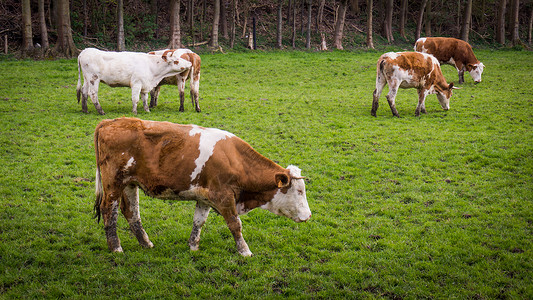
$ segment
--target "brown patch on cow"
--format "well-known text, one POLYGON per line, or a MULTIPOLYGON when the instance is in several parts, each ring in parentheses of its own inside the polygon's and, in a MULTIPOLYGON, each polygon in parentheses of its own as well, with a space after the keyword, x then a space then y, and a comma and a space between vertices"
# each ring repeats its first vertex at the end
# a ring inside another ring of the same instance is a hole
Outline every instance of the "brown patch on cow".
POLYGON ((167 61, 167 57, 170 55, 171 57, 175 51, 175 49, 169 49, 171 50, 166 50, 162 55, 162 59, 165 61, 167 61))

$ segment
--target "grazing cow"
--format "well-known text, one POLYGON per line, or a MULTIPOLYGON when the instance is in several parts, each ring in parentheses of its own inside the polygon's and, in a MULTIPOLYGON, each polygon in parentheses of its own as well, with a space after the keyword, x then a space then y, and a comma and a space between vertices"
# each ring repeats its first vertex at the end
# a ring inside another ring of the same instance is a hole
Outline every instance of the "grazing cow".
POLYGON ((457 69, 459 78, 459 84, 464 83, 464 72, 468 71, 476 84, 481 82, 481 76, 485 66, 476 58, 470 45, 465 41, 453 38, 436 37, 432 38, 420 38, 416 41, 414 49, 416 51, 431 54, 437 58, 441 64, 448 64, 453 66, 457 69))
POLYGON ((436 94, 440 104, 444 110, 448 110, 450 97, 452 96, 453 82, 448 85, 441 71, 439 63, 432 55, 416 52, 390 52, 382 55, 377 62, 377 67, 376 88, 373 94, 373 102, 371 115, 375 117, 379 104, 379 98, 385 85, 389 83, 389 91, 386 97, 393 115, 399 117, 398 111, 395 106, 395 98, 399 88, 416 88, 418 91, 419 101, 415 112, 415 116, 419 116, 421 112, 426 113, 425 104, 425 99, 428 94, 436 94))
POLYGON ((151 97, 150 108, 156 107, 161 85, 177 85, 179 90, 180 104, 179 112, 184 112, 184 99, 185 81, 190 78, 190 89, 191 101, 197 112, 201 112, 199 105, 199 86, 201 63, 200 56, 188 49, 173 49, 171 50, 167 49, 163 50, 148 52, 152 55, 160 55, 164 57, 170 53, 174 56, 176 56, 188 61, 192 64, 191 68, 174 76, 165 77, 150 93, 151 97))
POLYGON ((98 99, 98 94, 99 82, 101 81, 112 87, 132 87, 132 102, 133 104, 132 113, 137 114, 137 105, 140 95, 146 112, 150 112, 147 102, 148 94, 163 78, 181 73, 191 68, 190 62, 170 53, 165 56, 155 56, 144 53, 128 52, 113 52, 103 51, 92 48, 87 48, 80 53, 78 57, 78 71, 77 98, 79 103, 81 94, 83 112, 87 113, 87 97, 89 95, 96 109, 101 115, 105 114, 100 105, 98 99), (83 88, 81 85, 81 71, 83 74, 84 79, 83 88))
POLYGON ((300 169, 294 166, 283 168, 255 151, 251 146, 231 133, 219 129, 205 128, 194 125, 180 125, 167 122, 144 121, 136 118, 120 118, 113 120, 103 120, 96 128, 94 135, 97 167, 96 174, 96 187, 95 216, 99 219, 102 215, 109 249, 114 252, 123 252, 116 232, 118 209, 119 205, 140 245, 149 249, 153 246, 141 224, 138 187, 151 197, 178 200, 192 200, 197 202, 189 245, 192 251, 198 250, 201 228, 207 218, 211 207, 222 216, 234 237, 239 254, 246 256, 252 255, 241 233, 241 222, 239 216, 257 207, 265 209, 298 222, 306 221, 312 216, 307 202, 305 185, 300 169))

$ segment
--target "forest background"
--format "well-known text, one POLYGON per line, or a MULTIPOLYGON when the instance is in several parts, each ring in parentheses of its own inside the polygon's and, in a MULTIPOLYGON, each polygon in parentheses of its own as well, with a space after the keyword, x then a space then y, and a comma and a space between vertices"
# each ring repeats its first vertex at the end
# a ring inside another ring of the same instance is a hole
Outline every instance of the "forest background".
POLYGON ((0 5, 0 37, 3 41, 3 53, 23 57, 45 58, 60 57, 75 57, 84 47, 95 47, 106 50, 116 50, 145 51, 166 48, 188 47, 196 51, 219 51, 251 49, 299 49, 316 50, 372 48, 391 45, 412 45, 417 38, 422 36, 445 36, 461 38, 476 46, 498 48, 503 47, 530 48, 532 41, 533 5, 532 0, 423 0, 419 1, 395 0, 210 0, 1 0, 0 5))

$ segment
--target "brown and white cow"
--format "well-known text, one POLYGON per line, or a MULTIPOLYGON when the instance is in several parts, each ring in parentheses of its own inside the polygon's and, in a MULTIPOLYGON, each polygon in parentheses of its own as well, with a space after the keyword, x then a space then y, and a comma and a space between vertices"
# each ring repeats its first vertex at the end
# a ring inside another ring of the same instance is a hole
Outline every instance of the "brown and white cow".
POLYGON ((436 94, 442 109, 449 110, 449 100, 452 95, 453 83, 448 84, 441 71, 439 63, 436 58, 428 54, 416 52, 389 52, 382 55, 377 62, 376 88, 373 93, 373 101, 371 115, 375 117, 379 104, 379 98, 385 85, 389 84, 389 91, 386 97, 393 115, 399 117, 398 111, 395 106, 395 98, 399 88, 417 88, 419 101, 415 112, 415 116, 419 116, 421 112, 426 114, 425 103, 426 96, 430 94, 436 94))
POLYGON ((137 115, 137 106, 140 95, 143 102, 144 110, 149 113, 149 108, 147 102, 148 94, 163 78, 181 73, 191 68, 191 63, 177 56, 173 56, 171 52, 161 57, 135 52, 121 52, 103 51, 93 48, 86 48, 78 55, 78 71, 77 98, 79 103, 81 95, 83 113, 87 113, 87 98, 90 97, 97 111, 101 114, 105 114, 98 101, 98 91, 100 82, 105 83, 111 87, 131 87, 132 91, 132 112, 137 115), (81 73, 83 73, 84 82, 82 87, 81 80, 81 73))
POLYGON ((176 85, 178 86, 180 101, 180 106, 179 111, 184 112, 184 99, 185 81, 190 78, 190 89, 191 101, 197 112, 201 112, 199 105, 199 86, 201 63, 200 56, 188 49, 164 49, 166 50, 161 50, 149 52, 148 54, 157 55, 164 57, 172 53, 173 56, 176 56, 188 61, 192 64, 191 68, 182 73, 164 78, 150 93, 151 97, 150 108, 156 107, 161 85, 176 85))
POLYGON ((245 257, 252 255, 241 233, 241 222, 239 215, 258 207, 265 209, 298 222, 306 221, 312 216, 307 202, 305 185, 300 169, 294 166, 283 168, 255 151, 250 145, 234 135, 222 130, 191 125, 180 125, 168 122, 146 121, 134 118, 121 118, 101 121, 96 128, 94 135, 97 167, 96 176, 96 186, 95 217, 103 217, 108 247, 112 252, 123 252, 116 231, 118 210, 119 206, 131 229, 141 245, 148 248, 154 247, 142 226, 139 210, 139 187, 149 196, 164 199, 197 201, 193 225, 189 241, 190 250, 198 250, 201 228, 207 218, 211 207, 223 216, 235 240, 238 252, 245 257))
POLYGON ((448 64, 453 66, 457 69, 459 78, 459 84, 464 83, 464 72, 468 71, 472 77, 475 83, 481 82, 481 76, 485 66, 474 55, 471 45, 462 40, 453 38, 437 37, 429 37, 427 38, 420 38, 415 42, 414 50, 418 52, 422 52, 431 54, 437 58, 441 64, 448 64))

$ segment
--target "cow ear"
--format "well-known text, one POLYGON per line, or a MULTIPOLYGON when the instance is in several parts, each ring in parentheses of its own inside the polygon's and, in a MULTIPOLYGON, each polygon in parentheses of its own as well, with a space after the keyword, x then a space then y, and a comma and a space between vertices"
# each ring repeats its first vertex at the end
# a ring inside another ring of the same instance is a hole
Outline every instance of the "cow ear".
POLYGON ((453 89, 454 85, 453 81, 451 84, 450 82, 448 89, 451 90, 453 89))
POLYGON ((275 177, 276 183, 279 189, 280 188, 286 187, 288 186, 290 182, 290 177, 283 173, 279 173, 275 175, 275 177))

